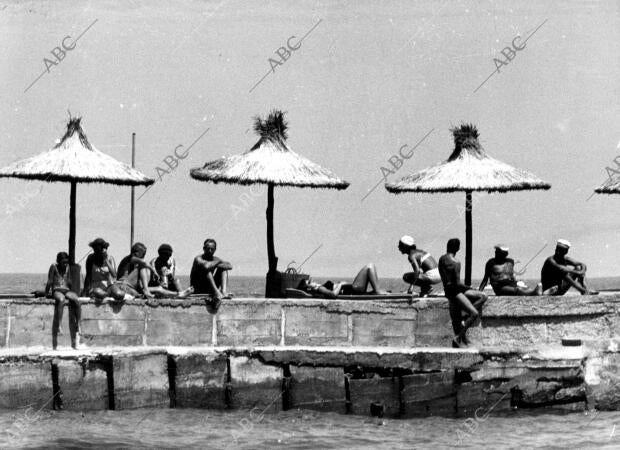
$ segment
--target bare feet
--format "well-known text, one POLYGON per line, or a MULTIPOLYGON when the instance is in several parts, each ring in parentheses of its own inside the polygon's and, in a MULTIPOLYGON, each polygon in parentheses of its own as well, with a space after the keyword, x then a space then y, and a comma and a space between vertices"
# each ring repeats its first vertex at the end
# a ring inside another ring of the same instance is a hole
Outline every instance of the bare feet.
POLYGON ((557 286, 554 286, 544 291, 542 294, 551 296, 556 295, 559 289, 557 286))
POLYGON ((194 293, 194 288, 191 286, 186 289, 178 293, 178 298, 185 298, 194 293))
POLYGON ((427 286, 429 287, 425 287, 420 290, 420 297, 427 297, 431 294, 433 289, 432 286, 427 286))
POLYGON ((542 283, 538 283, 534 291, 533 295, 538 296, 542 295, 543 290, 542 289, 542 283))
POLYGON ((462 338, 456 337, 452 340, 452 347, 455 348, 467 348, 469 344, 469 340, 467 338, 463 336, 462 338))

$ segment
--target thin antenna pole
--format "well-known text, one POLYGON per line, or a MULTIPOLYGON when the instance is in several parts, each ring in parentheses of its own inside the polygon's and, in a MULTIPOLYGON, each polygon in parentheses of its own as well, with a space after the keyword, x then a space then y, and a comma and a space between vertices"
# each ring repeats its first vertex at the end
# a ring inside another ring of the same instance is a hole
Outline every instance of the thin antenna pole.
MULTIPOLYGON (((134 243, 134 236, 135 204, 135 188, 133 185, 131 188, 131 213, 130 244, 130 248, 134 243)), ((135 139, 136 135, 135 131, 132 135, 132 168, 135 168, 135 139)))

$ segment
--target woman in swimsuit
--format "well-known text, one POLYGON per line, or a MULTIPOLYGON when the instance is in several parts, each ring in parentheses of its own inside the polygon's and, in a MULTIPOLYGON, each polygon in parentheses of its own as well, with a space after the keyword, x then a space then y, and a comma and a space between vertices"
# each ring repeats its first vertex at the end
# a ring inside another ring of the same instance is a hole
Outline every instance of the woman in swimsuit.
POLYGON ((330 298, 337 298, 338 295, 362 295, 366 294, 383 295, 387 294, 388 292, 380 288, 377 274, 376 267, 373 263, 369 263, 360 270, 351 284, 344 281, 334 284, 332 281, 328 281, 322 285, 311 280, 303 280, 299 286, 299 289, 306 291, 316 296, 330 298), (371 290, 367 291, 370 286, 371 290))
POLYGON ((48 274, 48 278, 46 286, 46 293, 54 298, 55 302, 54 316, 52 326, 52 342, 54 351, 57 347, 57 338, 62 317, 65 302, 68 301, 69 305, 69 327, 71 338, 71 345, 75 350, 79 344, 80 325, 81 317, 81 306, 77 294, 71 290, 72 284, 69 271, 69 255, 65 252, 58 252, 56 259, 56 263, 51 264, 48 274))
POLYGON ((408 291, 410 294, 413 290, 413 286, 416 285, 420 287, 420 297, 428 296, 432 291, 432 285, 441 283, 441 278, 439 272, 437 263, 429 253, 421 249, 418 249, 412 236, 404 236, 399 240, 398 247, 400 252, 407 255, 410 263, 414 271, 405 273, 402 278, 405 282, 410 284, 408 291))
POLYGON ((94 250, 86 259, 86 274, 84 284, 83 294, 93 298, 103 299, 109 295, 109 290, 114 283, 117 276, 116 265, 113 257, 107 254, 108 242, 101 238, 97 238, 88 245, 94 250))

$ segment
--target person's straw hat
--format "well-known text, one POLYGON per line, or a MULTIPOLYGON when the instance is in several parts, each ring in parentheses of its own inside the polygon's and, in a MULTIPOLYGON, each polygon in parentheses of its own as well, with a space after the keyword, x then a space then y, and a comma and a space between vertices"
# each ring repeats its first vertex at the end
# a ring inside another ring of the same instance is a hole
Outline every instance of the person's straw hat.
POLYGON ((97 238, 88 244, 92 248, 94 248, 96 246, 100 246, 104 248, 108 248, 109 247, 109 243, 107 242, 102 238, 97 238))

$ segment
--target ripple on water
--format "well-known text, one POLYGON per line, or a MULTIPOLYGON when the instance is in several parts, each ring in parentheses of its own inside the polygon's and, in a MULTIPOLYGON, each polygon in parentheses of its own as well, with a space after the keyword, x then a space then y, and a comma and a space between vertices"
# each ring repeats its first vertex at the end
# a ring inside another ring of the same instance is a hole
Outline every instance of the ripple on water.
POLYGON ((329 449, 352 448, 356 449, 467 448, 612 448, 620 448, 620 412, 584 413, 562 413, 545 410, 529 411, 518 411, 508 414, 490 416, 484 421, 476 423, 478 428, 467 434, 464 420, 438 417, 400 420, 394 419, 382 419, 298 410, 263 416, 247 411, 222 412, 190 409, 152 409, 154 410, 62 412, 46 411, 36 414, 29 412, 25 421, 23 411, 0 411, 0 441, 3 447, 90 448, 163 448, 274 449, 329 449))

